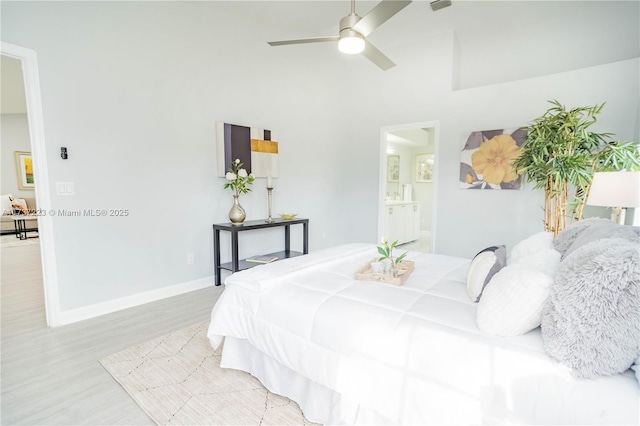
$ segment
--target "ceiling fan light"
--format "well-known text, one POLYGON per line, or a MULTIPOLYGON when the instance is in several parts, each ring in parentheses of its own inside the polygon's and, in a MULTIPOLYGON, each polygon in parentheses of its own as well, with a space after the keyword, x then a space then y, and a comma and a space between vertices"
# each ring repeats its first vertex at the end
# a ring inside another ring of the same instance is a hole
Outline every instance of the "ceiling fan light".
POLYGON ((342 53, 351 54, 356 54, 360 53, 364 50, 365 44, 364 38, 360 35, 354 32, 354 34, 349 35, 341 37, 338 44, 338 48, 342 53))

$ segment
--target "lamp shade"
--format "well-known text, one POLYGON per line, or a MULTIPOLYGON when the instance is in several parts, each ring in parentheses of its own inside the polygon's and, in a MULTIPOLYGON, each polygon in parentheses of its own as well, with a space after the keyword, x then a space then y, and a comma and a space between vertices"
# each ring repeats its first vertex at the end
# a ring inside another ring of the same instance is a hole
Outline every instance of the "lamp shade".
POLYGON ((595 206, 616 207, 640 207, 640 172, 622 171, 615 171, 613 172, 596 172, 593 178, 586 204, 595 206))

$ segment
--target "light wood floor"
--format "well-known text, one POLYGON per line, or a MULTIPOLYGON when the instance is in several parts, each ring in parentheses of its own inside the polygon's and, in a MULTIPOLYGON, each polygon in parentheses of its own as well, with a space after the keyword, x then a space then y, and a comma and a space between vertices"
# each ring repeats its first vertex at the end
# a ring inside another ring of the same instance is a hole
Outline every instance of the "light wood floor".
POLYGON ((398 247, 399 250, 409 250, 421 252, 428 253, 432 252, 431 241, 431 236, 421 236, 419 239, 411 242, 400 245, 398 247))
POLYGON ((45 321, 39 245, 0 248, 1 268, 1 425, 150 425, 154 424, 102 367, 98 360, 105 356, 166 333, 209 318, 209 314, 223 287, 213 287, 73 324, 50 329, 45 326, 45 321))

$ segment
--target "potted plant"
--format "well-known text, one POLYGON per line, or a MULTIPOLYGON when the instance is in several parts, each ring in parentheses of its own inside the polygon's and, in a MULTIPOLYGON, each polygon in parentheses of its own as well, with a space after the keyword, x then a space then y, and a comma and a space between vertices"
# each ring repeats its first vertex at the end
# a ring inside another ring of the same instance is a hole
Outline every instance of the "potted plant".
POLYGON ((542 115, 534 120, 526 129, 528 133, 526 140, 521 147, 521 155, 512 162, 518 172, 527 180, 535 183, 534 189, 544 189, 544 230, 558 234, 566 225, 567 218, 571 218, 571 222, 581 220, 585 202, 594 172, 599 171, 628 170, 640 170, 640 156, 637 143, 605 140, 612 134, 591 132, 590 127, 596 123, 596 117, 603 109, 604 103, 594 106, 578 107, 568 110, 557 101, 549 101, 553 106, 542 115))
POLYGON ((408 252, 406 252, 399 256, 394 259, 393 251, 399 241, 392 242, 390 246, 387 239, 383 237, 382 242, 383 246, 377 246, 377 250, 381 257, 377 260, 380 262, 384 261, 385 259, 389 259, 390 263, 391 271, 392 276, 396 277, 398 273, 398 266, 406 256, 408 252))

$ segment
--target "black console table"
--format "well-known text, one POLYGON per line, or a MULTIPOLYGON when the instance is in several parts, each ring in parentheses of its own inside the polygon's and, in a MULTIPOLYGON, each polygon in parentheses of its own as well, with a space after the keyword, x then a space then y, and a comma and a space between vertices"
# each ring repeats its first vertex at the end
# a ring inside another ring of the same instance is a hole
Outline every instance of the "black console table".
POLYGON ((260 264, 243 260, 239 260, 238 251, 239 244, 238 242, 239 232, 277 227, 284 227, 285 235, 285 250, 267 254, 267 256, 275 256, 279 259, 294 257, 304 254, 308 254, 308 225, 309 219, 294 219, 290 220, 274 219, 273 223, 262 220, 247 221, 240 225, 234 225, 230 223, 213 224, 214 239, 215 286, 221 286, 221 270, 224 269, 233 272, 251 268, 260 264), (290 250, 290 225, 303 224, 303 253, 290 250), (227 231, 231 233, 231 253, 232 261, 227 263, 221 264, 220 248, 220 231, 227 231))

